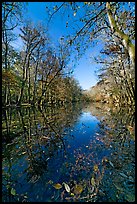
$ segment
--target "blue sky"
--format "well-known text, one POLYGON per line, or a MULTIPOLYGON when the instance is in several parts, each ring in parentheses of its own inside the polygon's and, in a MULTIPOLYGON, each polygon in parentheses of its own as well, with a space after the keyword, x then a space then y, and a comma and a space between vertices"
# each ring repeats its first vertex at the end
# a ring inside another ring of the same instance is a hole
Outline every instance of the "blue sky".
MULTIPOLYGON (((79 83, 83 89, 88 89, 93 86, 97 83, 97 76, 95 75, 95 71, 99 66, 92 61, 91 57, 98 55, 99 53, 100 48, 102 47, 101 44, 100 44, 92 48, 85 53, 78 63, 78 64, 75 68, 73 73, 75 78, 79 81, 79 83)), ((66 18, 62 15, 55 14, 54 18, 53 19, 50 24, 49 29, 50 38, 53 44, 57 45, 56 44, 61 36, 65 36, 71 33, 73 31, 72 30, 71 26, 68 26, 67 30, 66 27, 66 18)), ((27 8, 27 12, 25 14, 25 18, 28 19, 32 20, 35 23, 42 22, 46 26, 47 21, 46 6, 48 6, 54 2, 28 2, 27 8)), ((19 47, 22 45, 19 39, 18 41, 14 42, 17 47, 19 47)), ((63 2, 56 2, 58 5, 62 3, 63 2)), ((18 31, 20 30, 16 30, 16 33, 20 32, 18 31)))

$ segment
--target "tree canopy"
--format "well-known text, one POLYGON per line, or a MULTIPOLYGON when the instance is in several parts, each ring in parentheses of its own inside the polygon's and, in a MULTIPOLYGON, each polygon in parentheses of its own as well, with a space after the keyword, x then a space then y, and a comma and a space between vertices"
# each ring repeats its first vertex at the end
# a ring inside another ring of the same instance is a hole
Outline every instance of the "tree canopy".
POLYGON ((69 91, 74 93, 74 97, 67 99, 69 101, 76 99, 76 92, 79 93, 82 89, 72 76, 71 72, 72 68, 68 68, 70 59, 75 56, 78 59, 85 53, 86 49, 89 49, 94 46, 101 40, 105 47, 101 51, 99 56, 94 59, 96 63, 102 64, 102 68, 98 72, 99 80, 103 82, 107 88, 105 90, 107 91, 103 93, 109 95, 113 102, 117 101, 121 103, 124 98, 124 103, 134 104, 135 92, 135 25, 135 13, 134 2, 53 2, 46 8, 49 18, 46 27, 41 24, 35 25, 30 21, 24 22, 22 16, 25 4, 26 3, 12 2, 3 2, 2 7, 2 45, 3 49, 2 56, 2 70, 3 74, 2 78, 3 82, 2 97, 2 102, 6 105, 14 103, 19 105, 24 102, 33 104, 38 103, 39 105, 45 101, 53 101, 48 95, 49 99, 46 98, 48 93, 54 98, 55 103, 59 100, 56 93, 61 87, 62 91, 60 91, 61 97, 64 102, 68 97, 66 93, 66 85, 68 82, 74 87, 69 91), (54 49, 51 45, 51 42, 48 35, 48 30, 54 19, 57 15, 61 15, 62 12, 64 16, 67 16, 66 29, 72 27, 70 35, 64 36, 61 37, 58 45, 54 49), (17 51, 11 44, 14 38, 14 30, 18 25, 19 21, 21 33, 20 36, 23 44, 23 48, 21 51, 17 51), (14 86, 17 87, 18 92, 12 90, 14 86), (65 97, 62 98, 63 88, 65 97))

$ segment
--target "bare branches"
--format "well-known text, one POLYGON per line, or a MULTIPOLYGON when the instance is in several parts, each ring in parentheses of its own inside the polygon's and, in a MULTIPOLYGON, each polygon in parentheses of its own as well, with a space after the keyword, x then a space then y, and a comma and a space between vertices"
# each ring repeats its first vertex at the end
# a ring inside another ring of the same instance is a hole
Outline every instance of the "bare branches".
POLYGON ((48 27, 51 20, 56 13, 62 8, 65 3, 64 1, 59 7, 57 7, 55 11, 51 14, 47 24, 47 28, 48 27))

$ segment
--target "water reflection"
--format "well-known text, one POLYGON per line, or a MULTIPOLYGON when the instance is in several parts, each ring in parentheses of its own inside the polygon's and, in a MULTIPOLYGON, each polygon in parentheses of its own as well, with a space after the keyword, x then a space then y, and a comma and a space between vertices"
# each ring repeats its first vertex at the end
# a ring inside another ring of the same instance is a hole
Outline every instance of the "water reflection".
POLYGON ((43 109, 37 108, 25 108, 3 110, 3 121, 2 125, 3 141, 3 159, 2 163, 3 171, 3 201, 27 201, 31 202, 36 201, 65 201, 133 201, 135 196, 134 189, 134 168, 134 116, 131 110, 125 114, 125 110, 113 111, 98 104, 91 104, 83 108, 80 104, 76 104, 68 107, 48 108, 43 109), (63 182, 67 183, 72 191, 67 192, 63 182), (60 189, 57 189, 57 184, 61 184, 60 189))

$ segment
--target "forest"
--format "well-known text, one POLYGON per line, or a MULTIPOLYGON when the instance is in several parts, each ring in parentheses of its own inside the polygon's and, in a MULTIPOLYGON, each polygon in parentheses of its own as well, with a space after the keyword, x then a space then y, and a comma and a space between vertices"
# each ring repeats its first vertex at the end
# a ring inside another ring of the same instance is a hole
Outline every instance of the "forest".
MULTIPOLYGON (((2 116, 2 174, 3 178, 2 187, 3 194, 2 198, 3 202, 59 202, 135 202, 135 196, 135 118, 135 2, 45 2, 45 13, 40 13, 45 16, 45 22, 35 22, 33 18, 26 17, 30 2, 2 2, 2 116), (83 56, 92 49, 96 50, 100 41, 102 45, 98 55, 91 55, 91 63, 99 65, 96 69, 97 83, 85 91, 74 74, 75 68, 83 56), (55 43, 51 34, 57 38, 58 19, 60 16, 65 19, 65 36, 60 29, 60 36, 55 43)), ((41 1, 36 3, 43 4, 41 1)))
POLYGON ((2 42, 2 65, 2 105, 4 106, 28 104, 42 104, 46 103, 51 104, 63 104, 66 102, 72 103, 71 102, 79 100, 82 94, 81 88, 78 82, 70 75, 70 71, 67 67, 68 55, 67 49, 61 45, 58 49, 58 51, 54 51, 50 45, 49 40, 45 32, 43 27, 39 25, 35 27, 29 21, 28 23, 24 22, 25 25, 20 29, 22 33, 20 36, 23 42, 24 47, 19 53, 9 44, 13 39, 13 31, 16 26, 18 20, 21 16, 21 12, 22 6, 20 3, 8 3, 4 2, 3 5, 3 19, 2 42))
MULTIPOLYGON (((113 3, 110 7, 110 3, 104 4, 106 3, 83 2, 82 6, 85 8, 79 8, 76 2, 62 3, 60 7, 54 6, 53 11, 48 23, 50 24, 51 18, 58 14, 58 9, 67 9, 65 6, 73 10, 73 18, 80 9, 84 9, 85 13, 79 20, 82 24, 80 30, 76 31, 74 37, 70 35, 67 39, 61 39, 62 43, 55 49, 53 49, 47 32, 41 24, 34 26, 31 21, 23 22, 22 16, 25 3, 14 2, 12 3, 3 2, 2 7, 2 106, 6 106, 14 104, 19 105, 25 103, 30 104, 53 103, 62 103, 75 101, 80 99, 82 92, 80 85, 73 77, 71 74, 72 68, 68 66, 70 59, 70 53, 76 53, 80 57, 88 47, 95 43, 97 39, 101 35, 105 44, 104 48, 99 56, 95 59, 96 63, 102 63, 102 67, 98 71, 99 81, 98 83, 102 86, 98 88, 103 90, 103 94, 115 103, 134 104, 135 98, 135 47, 134 43, 135 39, 135 18, 133 9, 130 9, 130 4, 123 3, 125 6, 125 10, 121 13, 121 3, 113 3), (18 51, 10 44, 19 36, 15 36, 14 30, 21 23, 21 32, 20 36, 23 43, 23 50, 18 51), (90 13, 90 8, 94 11, 91 15, 90 13), (80 46, 80 41, 85 44, 80 46), (106 14, 109 20, 106 20, 106 14)), ((91 90, 88 94, 91 98, 96 95, 101 98, 96 91, 91 90)))

